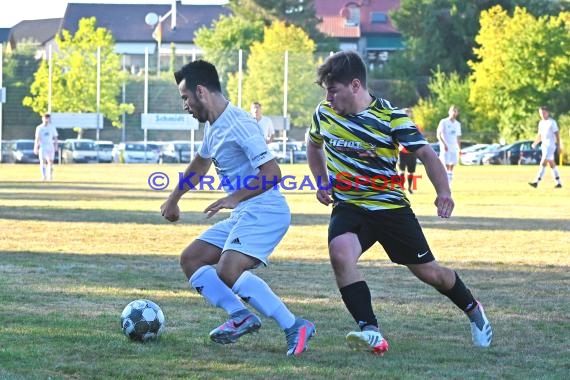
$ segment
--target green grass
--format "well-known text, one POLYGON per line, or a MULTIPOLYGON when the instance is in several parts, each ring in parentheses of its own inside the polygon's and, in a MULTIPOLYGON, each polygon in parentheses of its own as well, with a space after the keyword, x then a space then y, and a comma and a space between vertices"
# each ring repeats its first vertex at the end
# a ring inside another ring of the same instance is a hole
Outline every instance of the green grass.
MULTIPOLYGON (((158 209, 168 193, 150 190, 146 180, 153 171, 164 171, 175 181, 183 165, 57 165, 55 182, 41 182, 37 165, 0 165, 0 379, 294 379, 439 379, 444 378, 567 379, 570 372, 569 350, 570 332, 570 188, 554 189, 549 171, 539 189, 532 189, 525 183, 534 177, 537 167, 457 167, 453 187, 456 206, 453 218, 444 221, 435 217, 434 190, 419 166, 418 190, 410 199, 438 261, 457 270, 476 296, 483 301, 494 328, 494 341, 490 350, 472 348, 467 320, 449 301, 401 267, 391 264, 379 246, 364 254, 361 263, 383 331, 392 348, 381 358, 348 350, 343 337, 356 326, 341 301, 328 260, 326 238, 329 209, 317 203, 312 190, 291 191, 286 194, 293 213, 293 225, 271 258, 269 267, 256 270, 286 302, 293 312, 315 321, 318 332, 301 358, 287 358, 284 335, 272 320, 265 319, 259 334, 244 337, 235 345, 221 346, 209 341, 207 333, 225 319, 223 312, 210 306, 188 286, 178 264, 179 252, 210 224, 225 217, 226 213, 205 220, 202 210, 221 195, 212 191, 193 192, 181 201, 182 220, 174 224, 163 221, 158 209), (139 297, 151 298, 164 309, 168 328, 159 341, 148 344, 132 343, 120 333, 119 318, 124 305, 139 297)), ((305 165, 282 165, 283 173, 300 176, 310 173, 305 165)), ((570 186, 570 169, 562 167, 561 175, 570 186)))

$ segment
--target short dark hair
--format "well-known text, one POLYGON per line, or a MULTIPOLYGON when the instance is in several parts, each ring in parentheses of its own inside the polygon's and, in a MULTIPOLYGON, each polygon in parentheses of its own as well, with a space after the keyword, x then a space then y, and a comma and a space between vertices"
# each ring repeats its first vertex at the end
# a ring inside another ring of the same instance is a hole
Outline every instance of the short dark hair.
POLYGON ((354 51, 341 51, 329 56, 321 66, 317 69, 317 78, 316 83, 322 87, 332 83, 337 82, 347 85, 354 79, 358 79, 364 88, 366 88, 367 74, 364 62, 358 53, 354 51))
POLYGON ((549 110, 548 106, 543 105, 543 106, 540 107, 540 110, 549 111, 549 110))
POLYGON ((43 116, 47 118, 50 118, 52 116, 48 113, 45 113, 43 116))
POLYGON ((212 92, 221 92, 221 86, 218 73, 214 65, 204 60, 197 60, 186 64, 179 70, 174 73, 176 83, 180 84, 184 79, 186 88, 191 91, 195 91, 197 84, 205 87, 212 92))

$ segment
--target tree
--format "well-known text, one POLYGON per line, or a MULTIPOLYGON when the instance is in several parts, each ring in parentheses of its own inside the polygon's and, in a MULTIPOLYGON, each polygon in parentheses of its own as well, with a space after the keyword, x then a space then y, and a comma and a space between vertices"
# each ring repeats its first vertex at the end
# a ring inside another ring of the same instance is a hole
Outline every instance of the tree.
MULTIPOLYGON (((79 28, 73 37, 66 29, 61 34, 56 36, 58 51, 53 53, 52 64, 52 95, 51 104, 52 112, 97 112, 97 47, 100 47, 100 71, 101 75, 100 94, 100 111, 115 127, 122 127, 121 116, 123 112, 130 114, 134 112, 134 106, 130 104, 119 104, 117 100, 121 91, 121 86, 126 74, 121 69, 120 56, 114 52, 114 40, 110 32, 104 28, 96 28, 96 18, 84 18, 79 21, 79 28)), ((34 81, 31 86, 30 91, 31 95, 24 98, 23 104, 40 114, 48 110, 48 61, 44 60, 34 75, 34 81)))
POLYGON ((536 133, 537 109, 540 105, 548 104, 555 113, 561 114, 567 112, 570 108, 570 56, 568 52, 570 48, 570 12, 563 12, 556 16, 544 16, 537 18, 523 8, 516 8, 512 18, 500 5, 481 13, 481 29, 476 39, 479 47, 475 49, 476 61, 468 62, 474 73, 470 76, 471 86, 470 100, 476 112, 490 122, 497 124, 503 137, 516 139, 533 137, 536 133))
POLYGON ((325 51, 330 51, 332 46, 336 47, 336 43, 319 31, 317 27, 321 20, 316 15, 314 4, 314 0, 230 0, 228 5, 236 17, 241 18, 250 22, 254 20, 262 21, 267 27, 276 21, 282 21, 289 25, 294 25, 299 27, 306 32, 313 41, 318 41, 325 51))
POLYGON ((248 54, 250 47, 254 42, 263 40, 263 21, 247 21, 246 19, 229 16, 221 15, 219 19, 214 22, 212 28, 201 27, 195 34, 195 44, 204 50, 204 58, 214 64, 219 72, 222 83, 227 83, 227 78, 230 73, 238 71, 238 50, 242 48, 245 57, 248 54))
POLYGON ((427 76, 439 66, 444 73, 456 72, 462 77, 466 77, 469 73, 470 69, 466 62, 476 60, 473 49, 476 45, 475 38, 479 30, 480 13, 498 4, 511 13, 517 5, 527 8, 531 14, 538 16, 547 15, 553 15, 569 7, 567 2, 556 0, 549 1, 539 0, 424 0, 402 0, 400 8, 391 14, 394 23, 405 39, 406 49, 398 54, 407 64, 402 65, 402 60, 392 59, 386 64, 394 71, 398 72, 398 67, 404 67, 409 70, 399 75, 413 76, 418 75, 427 76))
MULTIPOLYGON (((243 104, 248 106, 252 101, 260 101, 263 105, 265 115, 283 115, 284 73, 284 54, 288 51, 288 59, 287 107, 292 123, 299 126, 308 126, 313 112, 317 104, 322 97, 322 91, 315 85, 316 69, 317 65, 314 59, 315 44, 302 29, 295 26, 286 26, 284 22, 276 21, 269 27, 265 28, 263 41, 254 43, 251 48, 251 53, 247 62, 247 70, 243 79, 243 104)), ((232 102, 237 104, 238 84, 237 73, 229 77, 228 92, 232 102)))
POLYGON ((469 85, 467 80, 462 80, 457 73, 445 74, 439 69, 434 72, 428 85, 431 95, 427 98, 421 99, 413 109, 414 117, 415 122, 422 127, 423 131, 430 132, 434 135, 440 120, 448 115, 449 106, 454 105, 458 106, 460 110, 460 114, 459 118, 462 124, 462 131, 464 135, 476 132, 489 132, 478 128, 472 122, 473 116, 469 102, 469 85))

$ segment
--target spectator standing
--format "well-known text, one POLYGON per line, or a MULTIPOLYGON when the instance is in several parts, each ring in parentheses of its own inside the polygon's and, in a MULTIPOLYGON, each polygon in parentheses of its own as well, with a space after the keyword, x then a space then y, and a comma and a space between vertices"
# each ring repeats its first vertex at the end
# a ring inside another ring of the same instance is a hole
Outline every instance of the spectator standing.
POLYGON ((253 102, 251 106, 251 112, 252 116, 256 119, 257 123, 261 126, 266 143, 272 143, 275 132, 274 127, 272 121, 269 117, 263 115, 262 109, 262 105, 258 102, 253 102))
POLYGON ((437 136, 440 146, 440 159, 446 168, 448 180, 449 180, 450 185, 453 179, 453 170, 455 165, 457 165, 460 152, 461 123, 456 119, 459 114, 459 108, 453 104, 449 109, 447 118, 442 119, 439 123, 437 129, 437 136))

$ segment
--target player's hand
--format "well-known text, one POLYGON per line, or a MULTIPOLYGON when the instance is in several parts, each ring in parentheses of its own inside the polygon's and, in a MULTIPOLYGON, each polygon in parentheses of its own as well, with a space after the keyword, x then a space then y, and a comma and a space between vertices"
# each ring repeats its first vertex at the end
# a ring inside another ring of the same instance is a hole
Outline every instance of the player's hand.
POLYGON ((239 201, 235 200, 231 195, 220 199, 216 201, 207 207, 204 212, 207 216, 205 217, 209 218, 216 214, 219 210, 224 209, 234 209, 239 203, 239 201))
POLYGON ((434 203, 437 208, 437 212, 439 217, 445 218, 449 218, 451 215, 454 208, 454 202, 450 195, 438 195, 434 203))
POLYGON ((174 222, 180 219, 180 211, 179 207, 177 203, 172 201, 170 199, 166 201, 161 205, 161 215, 166 219, 171 222, 174 222))
POLYGON ((319 188, 317 191, 316 196, 318 201, 322 204, 326 206, 334 202, 331 196, 332 193, 330 188, 328 189, 323 189, 319 188))

